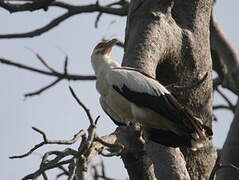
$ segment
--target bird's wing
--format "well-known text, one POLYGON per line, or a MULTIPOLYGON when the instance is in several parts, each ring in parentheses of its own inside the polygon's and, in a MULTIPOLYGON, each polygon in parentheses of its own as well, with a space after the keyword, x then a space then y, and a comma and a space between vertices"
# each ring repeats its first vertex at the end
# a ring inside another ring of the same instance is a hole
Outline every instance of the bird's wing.
POLYGON ((116 125, 120 126, 124 126, 126 125, 117 114, 117 113, 114 112, 110 106, 109 107, 105 101, 104 97, 101 96, 100 98, 100 102, 101 106, 104 111, 111 119, 116 125))
POLYGON ((148 108, 158 113, 162 116, 175 123, 181 128, 185 131, 190 134, 196 132, 200 136, 205 136, 202 131, 204 127, 198 118, 194 117, 190 110, 180 104, 172 94, 162 85, 158 81, 143 74, 135 69, 127 68, 115 68, 109 73, 108 80, 112 87, 120 94, 128 100, 133 103, 140 107, 148 108))

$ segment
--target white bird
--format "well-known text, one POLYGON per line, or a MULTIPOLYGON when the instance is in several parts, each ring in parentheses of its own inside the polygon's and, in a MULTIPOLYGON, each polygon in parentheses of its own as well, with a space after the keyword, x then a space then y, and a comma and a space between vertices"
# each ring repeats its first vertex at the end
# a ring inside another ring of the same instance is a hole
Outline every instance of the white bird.
POLYGON ((210 139, 212 135, 212 131, 209 127, 205 126, 199 118, 195 117, 189 109, 180 104, 172 94, 162 85, 156 80, 140 70, 134 68, 122 67, 109 56, 113 46, 117 43, 116 39, 109 41, 103 41, 96 45, 91 56, 91 63, 96 75, 96 88, 100 94, 100 103, 103 109, 118 126, 127 125, 130 123, 140 123, 144 126, 144 131, 149 140, 171 147, 179 147, 183 146, 192 148, 194 150, 203 146, 207 139, 210 139))

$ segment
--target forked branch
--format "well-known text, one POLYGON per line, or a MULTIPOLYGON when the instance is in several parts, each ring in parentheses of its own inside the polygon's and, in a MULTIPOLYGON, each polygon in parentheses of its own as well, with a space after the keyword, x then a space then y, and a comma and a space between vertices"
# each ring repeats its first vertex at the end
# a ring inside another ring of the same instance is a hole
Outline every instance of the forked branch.
POLYGON ((109 14, 121 16, 127 16, 128 9, 128 5, 127 1, 123 1, 126 3, 122 3, 121 4, 122 0, 115 3, 121 7, 111 7, 111 3, 108 5, 103 6, 98 3, 98 0, 95 4, 83 5, 81 6, 77 5, 73 5, 63 2, 51 2, 54 0, 42 0, 39 2, 44 1, 44 3, 36 4, 35 1, 33 3, 17 4, 13 4, 0 1, 0 7, 1 7, 7 10, 12 13, 14 12, 25 11, 32 11, 37 10, 42 8, 46 10, 50 7, 58 7, 63 8, 67 10, 65 13, 50 21, 49 23, 42 27, 28 32, 23 33, 19 33, 7 34, 0 35, 0 39, 9 38, 22 38, 33 37, 38 36, 52 29, 67 19, 75 15, 78 15, 84 13, 89 13, 96 12, 109 14))
POLYGON ((49 76, 56 77, 56 79, 52 82, 36 91, 28 93, 27 92, 24 96, 26 97, 38 95, 49 89, 59 83, 60 81, 65 80, 75 80, 73 81, 80 80, 94 80, 96 79, 95 75, 85 75, 69 74, 67 70, 68 64, 68 56, 66 56, 63 69, 64 69, 64 72, 60 72, 49 66, 47 62, 38 54, 34 52, 37 58, 44 66, 47 70, 44 70, 36 68, 22 64, 14 62, 10 60, 2 58, 0 58, 0 63, 12 66, 18 67, 18 68, 30 71, 49 76))
POLYGON ((117 149, 117 152, 122 152, 122 146, 115 142, 116 137, 115 135, 111 135, 100 138, 95 133, 96 128, 96 124, 99 118, 94 119, 91 115, 89 110, 80 100, 76 95, 72 88, 70 88, 71 93, 77 102, 83 109, 85 111, 90 122, 90 125, 88 129, 88 135, 82 130, 75 134, 73 138, 69 140, 48 140, 46 133, 41 130, 37 128, 33 127, 33 130, 42 135, 43 141, 35 146, 26 153, 22 155, 14 156, 10 157, 11 159, 18 158, 23 158, 29 155, 36 150, 41 147, 47 144, 70 145, 76 143, 81 137, 81 142, 77 150, 75 150, 69 147, 62 151, 55 150, 46 152, 43 156, 39 169, 32 173, 24 177, 23 180, 34 179, 38 178, 39 176, 43 176, 44 179, 47 179, 46 171, 53 169, 59 168, 64 172, 57 176, 59 177, 63 175, 68 176, 68 179, 76 180, 85 179, 87 175, 87 170, 88 164, 93 157, 100 153, 104 150, 108 150, 112 152, 117 149), (64 165, 68 165, 68 169, 65 168, 64 165), (110 144, 114 142, 116 144, 110 144), (49 158, 53 156, 55 158, 49 158))

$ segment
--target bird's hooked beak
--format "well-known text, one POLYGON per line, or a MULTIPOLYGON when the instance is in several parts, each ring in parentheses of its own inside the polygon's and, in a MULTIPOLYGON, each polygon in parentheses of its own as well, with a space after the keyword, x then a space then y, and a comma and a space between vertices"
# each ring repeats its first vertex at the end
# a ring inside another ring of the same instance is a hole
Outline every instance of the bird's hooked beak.
POLYGON ((109 41, 104 43, 103 44, 101 48, 102 48, 101 54, 103 55, 107 55, 111 52, 112 48, 118 41, 117 39, 113 39, 109 41))

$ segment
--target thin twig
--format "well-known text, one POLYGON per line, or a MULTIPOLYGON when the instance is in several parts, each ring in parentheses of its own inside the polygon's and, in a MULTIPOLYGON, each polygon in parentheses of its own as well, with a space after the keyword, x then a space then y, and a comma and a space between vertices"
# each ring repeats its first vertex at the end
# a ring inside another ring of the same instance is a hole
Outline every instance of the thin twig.
POLYGON ((107 180, 115 180, 115 179, 107 177, 105 172, 105 168, 104 163, 102 160, 101 163, 96 165, 94 165, 92 166, 93 172, 93 174, 92 172, 94 180, 102 179, 107 180), (98 171, 98 170, 97 166, 100 166, 101 171, 101 175, 98 171))
POLYGON ((27 47, 27 49, 31 51, 43 65, 50 71, 54 73, 58 73, 58 72, 48 65, 48 63, 40 56, 41 55, 37 53, 32 49, 27 47))
POLYGON ((67 159, 69 160, 65 160, 55 164, 49 164, 48 166, 44 166, 38 170, 33 173, 28 175, 23 178, 22 179, 22 180, 26 180, 33 179, 37 177, 47 170, 55 168, 61 166, 65 164, 69 164, 72 160, 73 159, 67 159))
POLYGON ((76 14, 77 13, 71 13, 67 12, 54 19, 46 25, 40 28, 27 32, 23 33, 19 33, 7 34, 0 35, 0 39, 5 39, 18 38, 22 38, 33 37, 38 36, 52 29, 58 25, 65 20, 72 16, 76 14))
POLYGON ((82 130, 81 130, 76 134, 75 134, 73 138, 69 140, 48 140, 45 133, 37 128, 33 127, 32 126, 33 130, 34 130, 39 133, 43 136, 43 142, 40 143, 36 145, 26 153, 21 155, 14 156, 8 157, 11 159, 21 158, 25 157, 29 155, 37 149, 41 147, 46 144, 57 144, 66 145, 73 144, 77 141, 79 141, 77 140, 85 134, 86 133, 82 130))
POLYGON ((68 170, 63 166, 59 166, 58 169, 59 169, 63 172, 59 174, 56 176, 56 180, 57 179, 64 175, 68 176, 69 174, 68 170))
POLYGON ((103 160, 101 160, 101 164, 100 162, 101 166, 101 168, 102 176, 106 176, 105 170, 105 166, 103 160))
POLYGON ((232 111, 234 113, 236 108, 235 105, 232 104, 232 103, 227 97, 220 89, 216 88, 216 90, 223 98, 227 103, 229 107, 232 111))
MULTIPOLYGON (((127 16, 128 8, 126 7, 117 8, 113 8, 105 6, 101 6, 98 4, 93 4, 82 6, 72 5, 65 3, 57 2, 55 2, 50 5, 53 6, 67 8, 68 10, 67 12, 59 16, 51 21, 46 25, 42 27, 28 32, 22 33, 18 33, 10 34, 0 35, 0 39, 7 38, 20 38, 33 37, 38 36, 52 29, 58 25, 65 20, 75 15, 83 13, 95 12, 99 12, 121 16, 127 16)), ((22 9, 21 5, 15 6, 6 6, 6 3, 0 2, 0 6, 11 12, 25 11, 29 10, 26 8, 22 9)))
POLYGON ((94 165, 92 167, 93 171, 92 175, 93 173, 93 176, 94 180, 98 180, 99 175, 97 167, 94 165))
POLYGON ((224 109, 232 111, 234 114, 234 112, 229 106, 223 105, 215 105, 214 107, 213 105, 213 110, 217 110, 224 109))
POLYGON ((7 3, 3 1, 0 1, 0 7, 1 7, 9 11, 10 13, 22 11, 33 11, 41 9, 48 10, 48 6, 55 0, 44 0, 38 1, 40 0, 35 1, 37 0, 31 0, 33 1, 26 0, 28 1, 27 3, 19 4, 13 3, 15 4, 9 3, 7 3))
POLYGON ((42 174, 44 180, 48 180, 47 174, 44 172, 42 174))
POLYGON ((72 88, 69 86, 70 91, 75 100, 77 101, 79 105, 83 108, 86 113, 89 120, 90 120, 90 124, 94 124, 92 123, 94 122, 92 117, 90 113, 90 111, 80 100, 76 95, 72 88))
POLYGON ((69 175, 67 179, 68 180, 73 180, 76 174, 76 166, 77 168, 76 164, 76 162, 77 164, 76 159, 74 159, 69 166, 73 167, 70 169, 69 175))
POLYGON ((65 57, 64 66, 64 74, 68 74, 68 56, 65 57))
POLYGON ((24 97, 28 97, 38 95, 52 87, 62 80, 62 79, 59 78, 57 79, 56 80, 52 82, 48 85, 34 92, 24 94, 24 97))
MULTIPOLYGON (((98 25, 100 18, 103 14, 103 12, 99 12, 96 18, 94 26, 96 27, 94 28, 98 28, 98 25)), ((108 7, 113 7, 115 5, 119 5, 120 3, 120 1, 112 3, 111 3, 105 6, 108 7)), ((99 1, 97 1, 97 5, 99 5, 99 1)))

